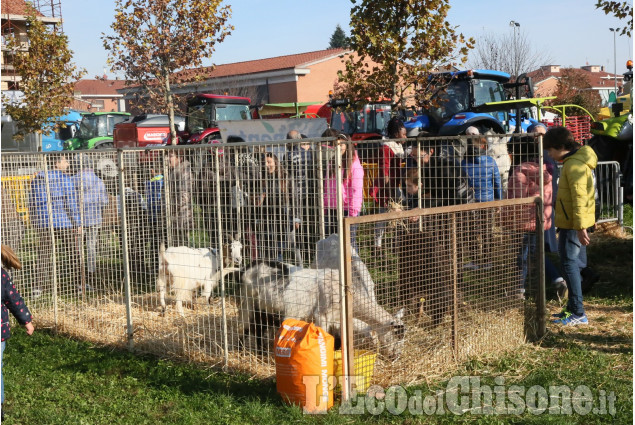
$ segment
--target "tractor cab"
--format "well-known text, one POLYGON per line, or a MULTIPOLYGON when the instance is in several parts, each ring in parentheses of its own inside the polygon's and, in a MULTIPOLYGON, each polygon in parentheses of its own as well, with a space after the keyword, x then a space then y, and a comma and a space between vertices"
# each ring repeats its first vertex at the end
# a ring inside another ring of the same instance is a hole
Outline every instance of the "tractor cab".
POLYGON ((218 127, 218 122, 232 120, 249 120, 253 117, 250 108, 250 98, 244 97, 210 94, 199 94, 188 100, 185 127, 185 131, 179 134, 181 140, 188 144, 210 143, 214 140, 220 140, 220 131, 218 127))
POLYGON ((124 121, 129 118, 130 114, 123 112, 98 112, 83 114, 82 119, 75 137, 65 141, 64 146, 65 150, 113 148, 113 134, 115 125, 124 121))
POLYGON ((357 141, 373 139, 381 139, 382 135, 387 124, 391 117, 392 108, 390 102, 380 102, 363 104, 360 109, 348 110, 345 108, 351 104, 347 99, 334 99, 330 102, 333 109, 331 117, 331 128, 346 134, 350 135, 352 140, 357 141))

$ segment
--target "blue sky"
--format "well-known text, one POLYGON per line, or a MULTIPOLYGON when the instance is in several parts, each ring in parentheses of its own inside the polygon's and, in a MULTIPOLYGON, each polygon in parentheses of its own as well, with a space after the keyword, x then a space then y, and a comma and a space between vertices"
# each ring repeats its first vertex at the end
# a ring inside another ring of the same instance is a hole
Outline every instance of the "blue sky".
MULTIPOLYGON (((448 19, 451 24, 459 26, 459 31, 476 38, 485 32, 497 34, 511 33, 510 20, 520 23, 520 30, 533 42, 536 49, 543 51, 556 64, 565 66, 604 65, 607 71, 613 72, 613 36, 608 27, 620 27, 626 24, 594 8, 595 0, 538 0, 529 3, 494 0, 451 0, 452 7, 448 19), (531 13, 526 12, 528 3, 534 5, 531 13)), ((222 64, 325 49, 332 33, 338 23, 347 33, 350 15, 351 0, 300 1, 296 0, 236 0, 231 2, 233 12, 231 23, 235 28, 233 34, 217 47, 211 62, 222 64)), ((109 32, 114 13, 114 0, 62 0, 62 16, 76 64, 88 71, 86 78, 102 75, 106 67, 107 53, 103 48, 100 37, 102 32, 109 32)), ((624 72, 626 59, 632 59, 632 39, 620 35, 616 40, 617 52, 617 73, 624 72)))

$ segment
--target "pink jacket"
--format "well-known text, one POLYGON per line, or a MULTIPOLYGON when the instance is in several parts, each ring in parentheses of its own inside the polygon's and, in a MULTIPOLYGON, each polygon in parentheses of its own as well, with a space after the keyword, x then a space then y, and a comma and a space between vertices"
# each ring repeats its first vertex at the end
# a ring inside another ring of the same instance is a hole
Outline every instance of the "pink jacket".
MULTIPOLYGON (((353 160, 350 178, 343 177, 342 186, 343 204, 344 210, 348 212, 348 216, 354 217, 359 215, 361 211, 363 199, 364 170, 357 155, 353 160)), ((327 209, 337 209, 337 185, 335 176, 325 180, 324 199, 324 204, 327 209)))
MULTIPOLYGON (((539 171, 539 164, 535 162, 525 162, 514 168, 508 183, 507 197, 510 199, 517 198, 523 198, 540 196, 540 191, 539 180, 540 176, 539 171)), ((552 175, 547 171, 546 164, 543 164, 544 194, 544 230, 551 228, 552 223, 551 221, 553 204, 552 181, 552 175)), ((522 229, 527 232, 535 231, 535 223, 533 210, 534 205, 526 207, 527 211, 522 216, 522 223, 519 223, 522 229)))

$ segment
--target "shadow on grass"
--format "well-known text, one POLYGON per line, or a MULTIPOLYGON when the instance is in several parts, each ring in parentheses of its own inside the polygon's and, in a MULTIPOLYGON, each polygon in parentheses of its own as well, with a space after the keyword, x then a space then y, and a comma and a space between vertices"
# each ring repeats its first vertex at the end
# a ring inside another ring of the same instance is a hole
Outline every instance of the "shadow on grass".
POLYGON ((58 365, 58 369, 70 374, 85 374, 89 376, 112 376, 118 378, 132 378, 151 388, 162 389, 169 388, 185 395, 206 394, 214 393, 228 395, 240 400, 254 400, 264 403, 278 405, 282 404, 273 382, 259 379, 252 379, 248 376, 234 373, 228 374, 198 365, 185 363, 174 368, 174 360, 164 360, 148 355, 140 355, 110 348, 96 347, 84 342, 70 341, 63 337, 58 338, 48 331, 40 331, 41 337, 56 340, 66 345, 65 360, 58 365))
POLYGON ((610 354, 632 354, 633 349, 632 340, 632 329, 629 325, 632 320, 632 306, 599 305, 595 304, 588 306, 587 313, 590 321, 589 325, 574 327, 566 327, 550 323, 547 326, 548 334, 541 342, 541 346, 546 348, 567 349, 575 347, 583 350, 598 351, 610 354), (628 319, 629 323, 620 322, 628 319))

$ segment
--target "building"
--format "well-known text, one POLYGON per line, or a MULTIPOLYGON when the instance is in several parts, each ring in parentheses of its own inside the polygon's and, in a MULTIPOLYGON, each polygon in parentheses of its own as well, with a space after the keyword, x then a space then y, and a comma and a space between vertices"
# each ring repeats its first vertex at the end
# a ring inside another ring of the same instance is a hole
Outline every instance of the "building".
MULTIPOLYGON (((1 90, 20 90, 20 85, 21 77, 16 75, 13 63, 13 53, 7 49, 7 38, 14 34, 20 42, 23 50, 26 51, 28 47, 26 32, 26 20, 27 6, 25 0, 3 0, 0 4, 1 28, 1 50, 2 52, 0 65, 1 71, 1 90)), ((45 16, 42 12, 42 7, 37 13, 38 18, 46 24, 58 26, 62 24, 61 11, 57 6, 60 1, 51 1, 51 16, 45 16)))
MULTIPOLYGON (((602 99, 602 104, 607 105, 610 93, 615 91, 615 80, 617 79, 618 94, 623 86, 623 75, 617 75, 604 71, 604 66, 595 65, 572 68, 586 76, 591 86, 591 90, 597 91, 602 99)), ((556 65, 545 65, 536 70, 526 74, 531 77, 533 82, 535 95, 540 97, 545 96, 550 96, 555 92, 559 79, 566 68, 556 65)))
MULTIPOLYGON (((174 89, 174 94, 185 94, 199 92, 251 97, 252 104, 258 104, 292 102, 328 102, 328 91, 332 90, 337 80, 337 72, 344 69, 344 61, 351 51, 337 48, 242 62, 232 63, 194 70, 204 78, 196 83, 180 85, 174 89)), ((127 110, 131 110, 130 102, 139 91, 139 87, 132 87, 118 91, 123 94, 127 104, 127 110)))
POLYGON ((123 95, 117 91, 123 89, 125 84, 124 80, 108 80, 105 75, 103 79, 84 79, 80 80, 75 84, 74 91, 75 103, 72 107, 78 110, 94 112, 101 112, 126 111, 125 103, 123 99, 123 95))

